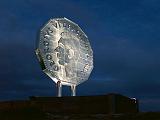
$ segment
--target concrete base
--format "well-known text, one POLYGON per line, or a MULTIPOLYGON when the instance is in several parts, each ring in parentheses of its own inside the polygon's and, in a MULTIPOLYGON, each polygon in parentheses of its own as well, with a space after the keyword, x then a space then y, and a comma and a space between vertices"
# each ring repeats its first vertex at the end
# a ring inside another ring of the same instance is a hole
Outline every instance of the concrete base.
POLYGON ((80 96, 72 97, 74 96, 58 97, 33 97, 35 96, 30 97, 30 100, 22 101, 16 101, 4 102, 0 102, 0 110, 4 110, 13 109, 18 110, 16 109, 31 108, 35 108, 44 112, 56 113, 77 114, 111 114, 130 113, 137 113, 139 110, 138 106, 138 102, 136 99, 132 99, 118 94, 107 94, 109 95, 91 96, 80 96))
POLYGON ((59 97, 30 97, 30 101, 36 106, 39 107, 45 111, 52 112, 57 112, 62 113, 60 112, 67 113, 107 113, 105 114, 110 113, 114 114, 119 113, 136 113, 139 111, 138 108, 138 101, 135 99, 131 99, 127 97, 117 94, 107 94, 109 95, 91 96, 82 96, 70 97, 72 96, 63 97, 57 98, 59 97))

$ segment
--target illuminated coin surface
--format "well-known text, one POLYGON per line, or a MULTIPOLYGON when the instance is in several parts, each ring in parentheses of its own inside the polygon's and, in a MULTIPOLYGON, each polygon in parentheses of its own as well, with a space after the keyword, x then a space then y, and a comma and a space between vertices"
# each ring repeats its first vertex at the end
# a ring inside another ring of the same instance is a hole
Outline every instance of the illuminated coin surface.
POLYGON ((55 82, 60 81, 64 85, 77 85, 87 80, 93 68, 93 53, 87 36, 86 35, 78 25, 71 21, 66 18, 56 18, 54 19, 50 19, 47 24, 46 23, 42 29, 41 28, 39 39, 37 43, 37 47, 36 52, 38 58, 41 66, 44 72, 55 82))

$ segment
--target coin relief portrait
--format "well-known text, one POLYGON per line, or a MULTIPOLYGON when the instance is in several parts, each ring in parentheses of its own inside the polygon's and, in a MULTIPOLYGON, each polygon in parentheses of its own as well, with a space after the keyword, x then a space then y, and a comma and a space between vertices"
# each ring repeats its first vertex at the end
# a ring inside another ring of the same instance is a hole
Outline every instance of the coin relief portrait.
POLYGON ((87 80, 93 68, 93 54, 88 38, 78 25, 71 21, 66 18, 55 18, 57 19, 52 19, 41 29, 40 33, 40 37, 39 41, 37 45, 36 53, 38 57, 41 57, 39 59, 42 64, 41 66, 43 66, 42 68, 45 73, 50 77, 54 80, 56 80, 52 78, 56 78, 56 79, 61 81, 63 85, 64 84, 70 84, 77 85, 87 80))

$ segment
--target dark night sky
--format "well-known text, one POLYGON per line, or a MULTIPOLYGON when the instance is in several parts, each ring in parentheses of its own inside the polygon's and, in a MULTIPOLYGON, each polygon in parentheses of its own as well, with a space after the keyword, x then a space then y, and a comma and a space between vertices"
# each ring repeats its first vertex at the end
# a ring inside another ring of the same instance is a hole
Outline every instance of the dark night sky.
MULTIPOLYGON (((83 0, 79 1, 69 0, 65 1, 61 0, 1 0, 0 3, 0 68, 1 66, 0 75, 0 100, 4 100, 25 99, 29 96, 35 95, 36 96, 55 96, 56 94, 55 84, 43 73, 41 69, 34 53, 35 45, 39 29, 51 18, 61 17, 65 17, 77 23, 89 37, 94 53, 94 68, 89 80, 86 82, 78 86, 77 95, 99 95, 113 92, 122 94, 131 97, 137 97, 140 101, 140 110, 145 111, 160 111, 160 32, 160 0, 83 0)), ((64 95, 69 95, 70 91, 68 87, 64 87, 63 92, 64 95)))

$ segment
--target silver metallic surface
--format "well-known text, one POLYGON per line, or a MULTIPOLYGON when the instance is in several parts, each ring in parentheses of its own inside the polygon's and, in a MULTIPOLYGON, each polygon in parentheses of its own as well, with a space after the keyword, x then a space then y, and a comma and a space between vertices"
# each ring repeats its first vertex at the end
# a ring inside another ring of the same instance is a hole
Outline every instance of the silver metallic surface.
POLYGON ((40 33, 40 37, 38 42, 37 45, 36 53, 40 63, 43 70, 53 81, 57 83, 59 81, 60 81, 62 85, 76 86, 77 85, 87 80, 93 68, 93 53, 90 44, 86 35, 85 34, 78 25, 71 21, 66 18, 57 18, 55 19, 50 19, 48 23, 41 29, 40 33))

